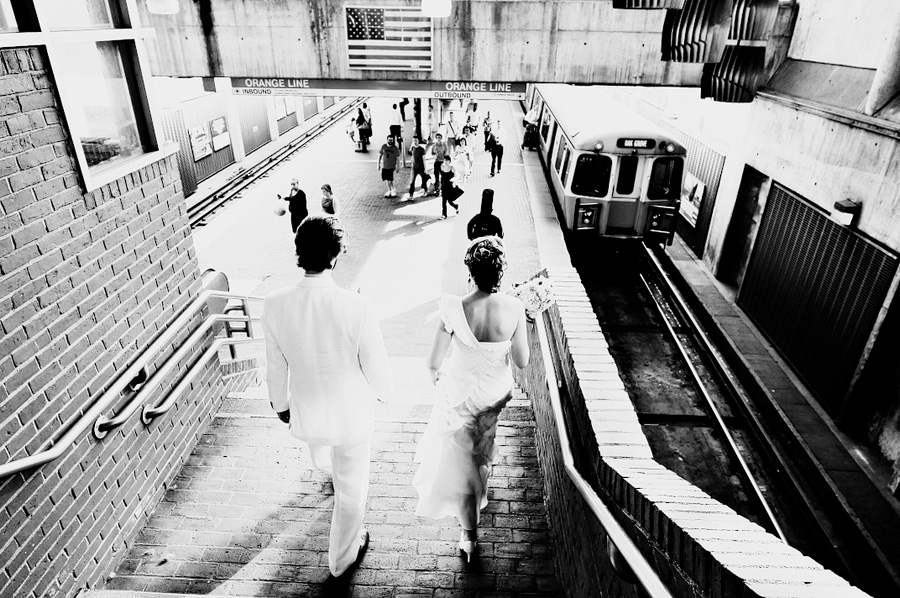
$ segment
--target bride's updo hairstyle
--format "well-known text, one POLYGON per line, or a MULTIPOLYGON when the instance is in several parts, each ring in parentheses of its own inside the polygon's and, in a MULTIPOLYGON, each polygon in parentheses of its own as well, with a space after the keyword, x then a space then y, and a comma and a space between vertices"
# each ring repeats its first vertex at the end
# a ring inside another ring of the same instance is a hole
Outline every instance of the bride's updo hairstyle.
POLYGON ((476 238, 470 245, 465 255, 464 262, 468 269, 472 279, 480 291, 491 293, 499 291, 502 277, 507 265, 504 248, 501 239, 495 235, 476 238))
POLYGON ((304 219, 298 227, 295 236, 295 248, 297 259, 297 265, 308 272, 321 272, 330 268, 334 259, 343 252, 345 247, 344 240, 345 233, 342 224, 338 218, 331 216, 312 215, 304 219))

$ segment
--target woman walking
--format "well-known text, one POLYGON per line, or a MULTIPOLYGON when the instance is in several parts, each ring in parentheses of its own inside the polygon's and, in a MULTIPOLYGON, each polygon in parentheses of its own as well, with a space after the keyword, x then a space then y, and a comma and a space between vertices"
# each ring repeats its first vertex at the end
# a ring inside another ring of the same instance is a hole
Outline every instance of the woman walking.
POLYGON ((499 237, 477 238, 468 248, 464 259, 475 289, 462 297, 446 295, 438 303, 440 317, 428 362, 436 390, 436 402, 429 422, 417 448, 416 461, 421 464, 412 482, 419 495, 416 515, 434 518, 456 516, 462 529, 458 547, 468 563, 477 549, 477 529, 481 511, 487 504, 487 483, 491 466, 497 452, 494 441, 499 413, 511 397, 513 382, 510 360, 520 368, 526 366, 530 358, 524 307, 518 299, 498 292, 506 262, 504 248, 499 237), (445 355, 452 345, 452 353, 445 363, 445 355))

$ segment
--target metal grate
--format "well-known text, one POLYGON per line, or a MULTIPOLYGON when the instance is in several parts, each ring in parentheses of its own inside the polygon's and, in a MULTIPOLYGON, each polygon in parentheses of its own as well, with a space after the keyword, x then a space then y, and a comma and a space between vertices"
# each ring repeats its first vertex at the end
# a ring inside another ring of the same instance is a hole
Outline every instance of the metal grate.
POLYGON ((835 223, 800 197, 773 183, 738 301, 740 305, 827 409, 832 413, 838 413, 897 268, 898 258, 860 235, 835 223))
POLYGON ((236 99, 239 110, 241 126, 241 133, 244 144, 245 154, 249 154, 271 140, 268 118, 266 98, 237 96, 236 99))

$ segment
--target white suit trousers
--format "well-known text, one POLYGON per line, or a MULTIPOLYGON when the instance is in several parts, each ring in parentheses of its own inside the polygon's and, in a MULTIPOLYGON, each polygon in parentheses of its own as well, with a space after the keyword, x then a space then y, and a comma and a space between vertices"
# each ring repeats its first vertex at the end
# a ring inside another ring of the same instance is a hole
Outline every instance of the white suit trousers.
POLYGON ((329 567, 332 574, 337 577, 344 573, 357 559, 369 485, 371 442, 358 444, 329 446, 310 445, 312 459, 315 466, 331 474, 334 490, 334 506, 330 532, 329 555, 329 567))

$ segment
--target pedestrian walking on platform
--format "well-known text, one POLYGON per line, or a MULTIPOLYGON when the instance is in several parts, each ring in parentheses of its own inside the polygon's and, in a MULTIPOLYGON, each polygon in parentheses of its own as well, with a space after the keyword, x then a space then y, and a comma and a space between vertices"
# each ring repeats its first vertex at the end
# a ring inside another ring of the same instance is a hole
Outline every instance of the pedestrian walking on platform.
POLYGON ((290 213, 291 230, 293 234, 299 225, 308 215, 308 210, 306 194, 300 188, 298 179, 294 178, 291 182, 291 186, 287 198, 278 193, 277 198, 288 202, 288 210, 290 213))
POLYGON ((494 236, 501 238, 503 237, 503 231, 502 224, 499 218, 492 213, 492 209, 494 194, 494 189, 483 189, 481 208, 480 212, 473 217, 469 222, 467 228, 467 235, 469 240, 473 240, 479 237, 494 236))
POLYGON ((432 143, 435 139, 435 136, 439 133, 440 121, 434 110, 433 106, 429 105, 427 118, 428 134, 428 141, 432 143))
POLYGON ((490 115, 490 111, 487 111, 484 119, 482 125, 484 135, 485 151, 489 151, 488 146, 487 148, 488 138, 492 129, 492 120, 490 115))
POLYGON ((398 105, 400 114, 403 121, 406 121, 405 107, 409 104, 408 98, 402 98, 398 105))
POLYGON ((334 502, 329 541, 328 564, 333 580, 343 583, 347 574, 362 558, 369 543, 369 533, 363 525, 368 492, 375 401, 389 399, 391 391, 390 366, 375 310, 362 294, 339 288, 330 274, 345 249, 340 221, 336 217, 313 215, 301 224, 295 237, 296 264, 306 272, 297 284, 270 293, 265 300, 262 317, 266 346, 268 392, 270 401, 280 420, 289 425, 291 435, 308 444, 313 465, 331 475, 334 491, 334 502))
POLYGON ((359 139, 359 148, 355 151, 362 152, 368 152, 367 147, 370 142, 371 132, 371 122, 366 118, 364 110, 358 107, 358 113, 356 117, 355 122, 359 139))
POLYGON ((450 161, 446 159, 441 166, 441 185, 442 211, 441 219, 447 219, 447 206, 448 204, 454 208, 456 215, 460 211, 456 200, 463 195, 464 191, 458 184, 456 180, 456 173, 450 161))
POLYGON ((396 197, 397 195, 394 185, 394 175, 397 168, 398 159, 400 155, 400 151, 394 142, 394 137, 389 135, 379 151, 379 157, 377 161, 377 168, 381 169, 382 180, 387 183, 388 190, 383 197, 396 197))
POLYGON ((409 199, 412 200, 414 196, 416 177, 421 176, 423 196, 427 194, 427 187, 429 176, 426 171, 425 166, 425 154, 426 148, 423 146, 418 138, 414 136, 412 139, 411 153, 412 151, 412 172, 410 177, 409 192, 409 199))
POLYGON ((327 214, 337 216, 339 213, 338 205, 333 195, 332 189, 331 185, 326 183, 322 185, 321 189, 322 193, 322 198, 321 203, 323 211, 327 214))
POLYGON ((524 306, 519 299, 499 292, 506 261, 502 241, 497 237, 480 237, 470 244, 464 260, 476 288, 462 297, 445 295, 439 300, 436 332, 427 362, 436 390, 435 404, 429 421, 417 447, 415 459, 420 465, 412 483, 419 497, 416 515, 430 518, 457 517, 461 530, 458 548, 468 564, 477 550, 477 530, 481 512, 488 504, 488 478, 496 455, 495 438, 500 412, 512 397, 513 379, 510 361, 520 368, 526 367, 530 357, 524 306), (452 346, 452 351, 445 361, 445 357, 452 346))
POLYGON ((454 120, 454 113, 450 111, 446 125, 447 141, 451 148, 454 148, 457 144, 458 138, 461 134, 461 127, 459 123, 454 120))
POLYGON ((448 153, 449 149, 446 143, 444 143, 442 134, 436 132, 435 137, 435 141, 431 149, 434 160, 434 168, 435 178, 434 185, 435 191, 438 195, 442 195, 442 164, 449 159, 448 153))
POLYGON ((496 167, 496 173, 499 173, 502 167, 503 151, 503 147, 500 135, 500 122, 497 121, 495 130, 492 131, 491 135, 493 139, 490 152, 492 157, 491 162, 491 167, 490 176, 494 176, 496 167))

